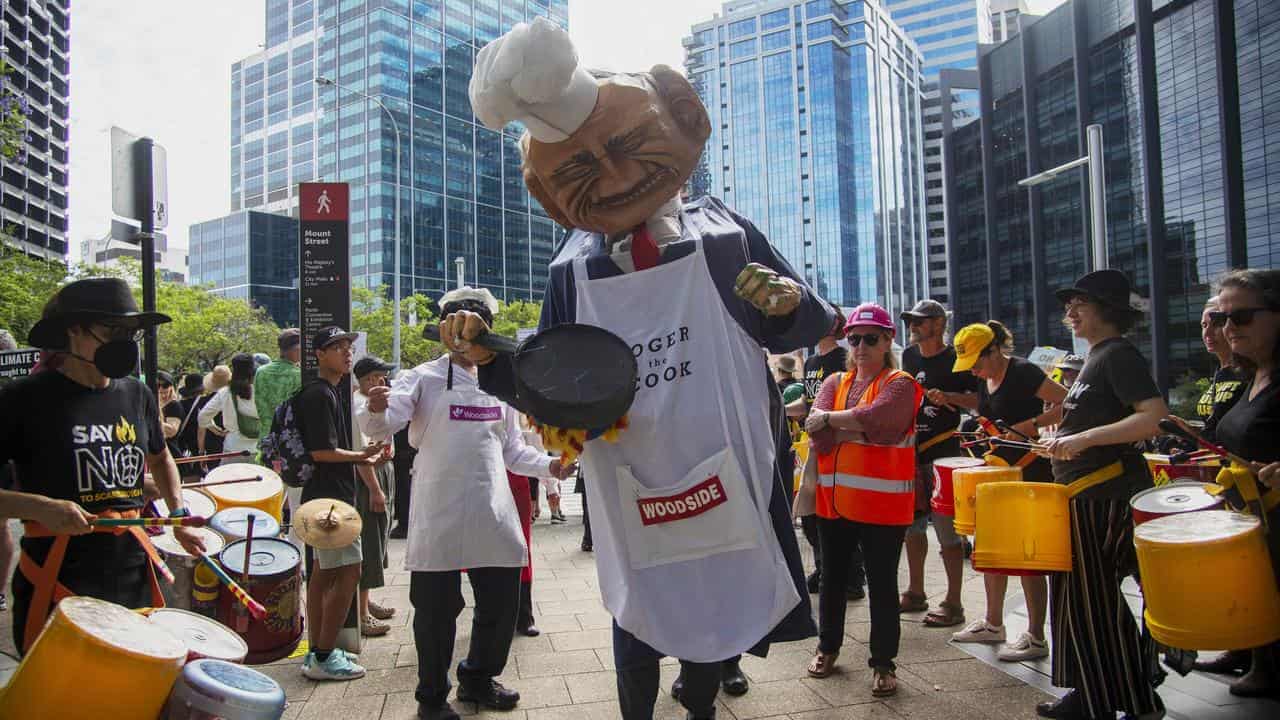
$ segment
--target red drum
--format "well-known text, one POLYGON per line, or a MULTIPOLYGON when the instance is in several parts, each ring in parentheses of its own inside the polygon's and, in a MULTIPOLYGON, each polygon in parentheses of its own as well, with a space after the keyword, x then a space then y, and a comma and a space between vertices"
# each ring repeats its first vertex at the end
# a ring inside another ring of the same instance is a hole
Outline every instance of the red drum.
POLYGON ((224 585, 219 588, 217 619, 240 635, 247 642, 248 652, 245 661, 249 664, 264 664, 286 657, 295 650, 302 636, 302 605, 301 554, 290 542, 274 538, 255 538, 252 542, 251 555, 248 559, 249 576, 247 583, 243 580, 246 563, 245 557, 247 541, 242 540, 229 544, 219 556, 221 566, 252 597, 267 608, 267 617, 261 621, 254 620, 224 585))
POLYGON ((1210 494, 1207 490, 1209 485, 1205 483, 1182 481, 1149 489, 1134 495, 1130 502, 1133 520, 1135 527, 1154 519, 1171 515, 1208 510, 1223 509, 1224 501, 1222 497, 1210 494))
POLYGON ((1201 463, 1185 463, 1173 464, 1169 455, 1147 453, 1143 454, 1153 479, 1153 484, 1157 487, 1181 480, 1185 480, 1203 483, 1213 483, 1218 473, 1222 469, 1219 461, 1212 460, 1201 463))
POLYGON ((954 491, 952 474, 955 469, 981 466, 985 464, 982 459, 970 457, 948 457, 934 460, 932 464, 934 478, 933 491, 930 504, 933 512, 948 516, 954 516, 954 491))
POLYGON ((181 641, 188 649, 187 661, 209 658, 238 663, 243 661, 248 651, 245 641, 228 627, 216 621, 192 612, 176 609, 165 608, 153 610, 147 618, 151 623, 167 630, 181 641))

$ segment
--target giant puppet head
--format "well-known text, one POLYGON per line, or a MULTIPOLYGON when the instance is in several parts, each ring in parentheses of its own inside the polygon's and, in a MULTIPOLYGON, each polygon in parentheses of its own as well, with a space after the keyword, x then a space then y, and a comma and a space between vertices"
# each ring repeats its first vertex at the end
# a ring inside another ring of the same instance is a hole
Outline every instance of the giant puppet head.
POLYGON ((678 193, 695 168, 711 129, 708 115, 696 92, 683 76, 663 64, 641 74, 592 73, 582 67, 567 33, 543 17, 528 25, 522 23, 479 51, 469 91, 474 111, 484 125, 498 131, 512 121, 521 121, 527 130, 521 140, 524 180, 529 190, 552 218, 565 227, 617 235, 641 224, 678 193))

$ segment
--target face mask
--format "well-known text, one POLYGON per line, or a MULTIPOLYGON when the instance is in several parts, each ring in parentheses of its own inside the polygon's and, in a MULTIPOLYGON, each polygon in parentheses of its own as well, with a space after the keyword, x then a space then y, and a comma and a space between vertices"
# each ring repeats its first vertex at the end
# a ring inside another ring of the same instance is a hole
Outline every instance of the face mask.
MULTIPOLYGON (((95 352, 92 363, 100 373, 107 377, 115 379, 126 377, 136 369, 139 358, 139 345, 131 339, 109 341, 99 346, 95 352)), ((87 358, 74 355, 82 360, 89 362, 87 358)))

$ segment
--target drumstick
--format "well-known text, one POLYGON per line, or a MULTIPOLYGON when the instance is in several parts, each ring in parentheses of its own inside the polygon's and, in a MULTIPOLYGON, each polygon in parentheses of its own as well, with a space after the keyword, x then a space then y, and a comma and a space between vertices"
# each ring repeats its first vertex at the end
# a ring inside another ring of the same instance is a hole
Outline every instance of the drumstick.
MULTIPOLYGON (((266 608, 255 600, 220 567, 206 555, 200 553, 199 557, 227 588, 232 594, 248 611, 255 620, 262 621, 266 616, 266 608)), ((248 560, 247 555, 245 561, 247 566, 248 560)))
POLYGON ((202 527, 207 526, 208 518, 199 516, 189 516, 176 518, 97 518, 91 521, 91 525, 102 527, 202 527))
POLYGON ((1159 421, 1160 428, 1166 432, 1192 440, 1205 449, 1232 463, 1237 464, 1244 468, 1251 468, 1252 464, 1243 458, 1233 454, 1221 446, 1211 442, 1182 422, 1167 418, 1159 421))
POLYGON ((250 455, 250 451, 238 451, 234 452, 222 453, 188 457, 175 459, 175 464, 181 465, 212 460, 240 457, 245 457, 250 455))
POLYGON ((262 480, 262 476, 222 480, 206 481, 184 484, 182 488, 197 488, 249 482, 256 482, 262 480))
POLYGON ((256 517, 252 512, 247 515, 246 537, 245 539, 244 568, 241 581, 244 585, 248 585, 250 576, 249 571, 249 560, 251 556, 251 547, 254 531, 254 526, 256 522, 256 517))

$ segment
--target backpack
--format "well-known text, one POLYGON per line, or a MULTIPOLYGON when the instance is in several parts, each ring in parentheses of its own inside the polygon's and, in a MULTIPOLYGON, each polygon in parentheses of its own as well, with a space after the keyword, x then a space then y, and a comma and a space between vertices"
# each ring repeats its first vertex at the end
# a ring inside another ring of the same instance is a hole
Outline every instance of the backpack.
POLYGON ((261 424, 259 418, 242 413, 239 406, 240 398, 233 393, 231 396, 238 427, 240 434, 249 439, 259 439, 261 430, 261 424))
POLYGON ((271 429, 259 442, 263 463, 271 467, 278 473, 285 484, 295 488, 304 486, 315 473, 315 463, 303 444, 302 415, 297 402, 301 394, 301 390, 277 407, 273 415, 271 429))

